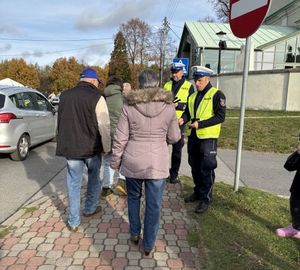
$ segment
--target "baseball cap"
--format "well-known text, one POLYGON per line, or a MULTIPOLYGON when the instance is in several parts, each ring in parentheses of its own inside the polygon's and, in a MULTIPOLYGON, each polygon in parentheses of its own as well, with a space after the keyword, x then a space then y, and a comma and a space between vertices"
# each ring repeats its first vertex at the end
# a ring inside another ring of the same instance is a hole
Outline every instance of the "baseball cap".
POLYGON ((193 77, 200 77, 211 76, 213 74, 213 70, 210 69, 206 67, 200 66, 195 66, 191 67, 191 68, 193 75, 193 77))
POLYGON ((91 68, 87 68, 83 70, 80 74, 80 78, 90 78, 97 79, 99 83, 103 83, 102 82, 99 78, 99 77, 95 69, 91 68))

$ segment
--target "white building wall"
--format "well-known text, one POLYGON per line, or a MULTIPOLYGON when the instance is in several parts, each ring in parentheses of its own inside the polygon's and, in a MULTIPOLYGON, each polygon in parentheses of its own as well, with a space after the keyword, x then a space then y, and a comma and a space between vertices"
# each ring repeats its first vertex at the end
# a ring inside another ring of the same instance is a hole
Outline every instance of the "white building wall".
MULTIPOLYGON (((264 71, 258 72, 249 72, 246 96, 246 109, 265 110, 277 110, 296 111, 300 111, 300 70, 291 72, 286 70, 283 70, 278 72, 268 72, 264 71)), ((217 81, 217 77, 212 77, 212 84, 215 85, 218 83, 218 88, 223 91, 226 97, 227 108, 239 108, 241 101, 242 79, 242 73, 232 73, 230 74, 223 74, 219 76, 219 83, 217 81)))
POLYGON ((288 88, 287 95, 287 110, 290 111, 300 111, 300 72, 296 73, 290 73, 288 88))

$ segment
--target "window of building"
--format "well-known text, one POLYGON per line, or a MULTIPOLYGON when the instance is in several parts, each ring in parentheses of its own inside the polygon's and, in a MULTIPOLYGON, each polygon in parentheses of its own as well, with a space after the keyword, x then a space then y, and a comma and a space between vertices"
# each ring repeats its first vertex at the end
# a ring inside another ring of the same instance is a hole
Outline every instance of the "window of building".
POLYGON ((263 55, 262 51, 255 51, 254 54, 254 70, 262 70, 262 65, 263 55))
MULTIPOLYGON (((225 49, 221 51, 221 73, 235 72, 235 64, 237 56, 238 52, 240 51, 228 50, 225 49)), ((208 66, 209 65, 212 70, 216 73, 217 73, 218 61, 218 53, 219 53, 218 49, 207 49, 203 50, 203 62, 202 62, 204 66, 208 66)))
POLYGON ((296 46, 296 38, 292 38, 292 39, 287 40, 286 51, 286 55, 285 62, 288 63, 293 63, 295 62, 296 46))
POLYGON ((204 49, 203 52, 203 64, 204 66, 209 64, 211 69, 215 72, 213 73, 217 73, 218 57, 218 50, 216 49, 204 49))
POLYGON ((285 52, 286 42, 284 41, 285 42, 281 42, 277 44, 276 44, 275 48, 274 63, 274 69, 282 69, 284 68, 285 56, 285 52))
POLYGON ((221 72, 227 73, 230 72, 234 72, 235 70, 235 64, 237 56, 237 55, 239 52, 240 51, 226 50, 222 50, 221 59, 221 72))
POLYGON ((275 47, 271 47, 269 48, 264 50, 263 53, 262 70, 268 70, 273 69, 274 63, 274 53, 275 47))

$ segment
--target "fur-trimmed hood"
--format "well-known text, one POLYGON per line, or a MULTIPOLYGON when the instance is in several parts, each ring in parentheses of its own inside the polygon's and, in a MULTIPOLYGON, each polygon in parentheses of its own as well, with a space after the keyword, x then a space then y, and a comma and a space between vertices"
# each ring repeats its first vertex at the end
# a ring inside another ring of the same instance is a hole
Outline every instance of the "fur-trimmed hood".
POLYGON ((146 89, 131 90, 128 94, 124 95, 125 102, 130 106, 136 107, 138 111, 148 117, 153 117, 161 113, 168 104, 172 104, 174 99, 172 93, 160 88, 150 88, 146 89))

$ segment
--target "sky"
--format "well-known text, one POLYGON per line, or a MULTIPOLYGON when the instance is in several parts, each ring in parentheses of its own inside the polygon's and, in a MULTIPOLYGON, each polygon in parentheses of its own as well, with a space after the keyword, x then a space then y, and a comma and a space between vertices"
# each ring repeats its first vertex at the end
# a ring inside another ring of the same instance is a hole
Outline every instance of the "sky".
POLYGON ((205 0, 187 0, 183 1, 177 0, 111 0, 107 1, 103 0, 86 1, 80 0, 15 0, 7 1, 1 0, 0 5, 0 61, 23 57, 27 63, 38 64, 39 66, 52 65, 56 59, 63 57, 68 58, 73 56, 80 62, 90 65, 103 66, 108 63, 113 49, 113 41, 120 25, 133 18, 138 18, 149 24, 154 31, 161 27, 163 19, 166 15, 171 27, 170 34, 178 46, 183 28, 184 22, 202 19, 208 16, 215 17, 212 6, 205 0))

